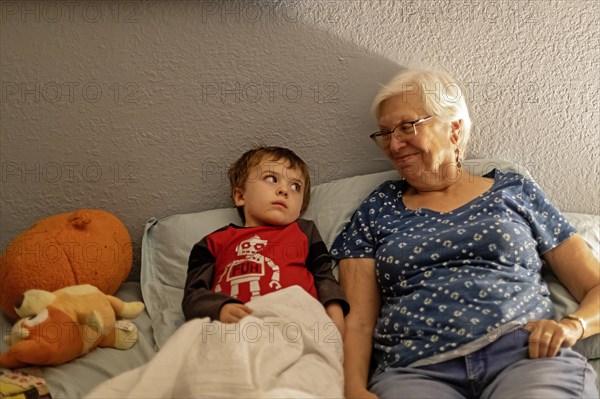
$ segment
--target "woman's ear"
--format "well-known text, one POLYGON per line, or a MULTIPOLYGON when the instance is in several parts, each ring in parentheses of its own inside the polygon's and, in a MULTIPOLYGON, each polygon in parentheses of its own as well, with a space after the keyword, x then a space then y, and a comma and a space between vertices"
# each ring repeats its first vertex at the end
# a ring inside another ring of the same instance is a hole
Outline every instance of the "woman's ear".
POLYGON ((454 121, 450 122, 451 130, 451 140, 453 144, 457 144, 459 140, 462 129, 463 119, 459 119, 454 121))
POLYGON ((244 193, 242 189, 238 188, 234 188, 232 192, 232 197, 234 201, 234 203, 236 207, 243 206, 245 202, 244 197, 244 193))

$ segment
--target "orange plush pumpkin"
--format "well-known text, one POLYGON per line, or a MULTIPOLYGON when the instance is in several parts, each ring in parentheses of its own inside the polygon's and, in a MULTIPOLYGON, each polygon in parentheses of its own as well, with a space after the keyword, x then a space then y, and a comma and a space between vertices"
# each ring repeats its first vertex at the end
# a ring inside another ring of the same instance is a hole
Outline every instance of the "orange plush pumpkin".
POLYGON ((116 216, 101 210, 79 210, 71 213, 55 215, 42 220, 18 236, 7 248, 0 261, 0 305, 5 313, 15 321, 18 317, 13 307, 16 301, 26 290, 35 289, 53 291, 70 286, 82 284, 92 284, 104 293, 110 295, 115 293, 130 271, 132 262, 132 252, 131 239, 126 227, 116 216))

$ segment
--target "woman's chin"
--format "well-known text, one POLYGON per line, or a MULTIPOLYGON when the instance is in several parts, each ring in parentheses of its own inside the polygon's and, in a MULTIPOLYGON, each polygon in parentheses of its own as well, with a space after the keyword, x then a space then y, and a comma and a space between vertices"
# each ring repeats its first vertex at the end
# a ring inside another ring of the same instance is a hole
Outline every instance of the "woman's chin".
POLYGON ((402 162, 395 162, 395 167, 400 173, 403 177, 418 175, 421 171, 421 165, 415 162, 408 162, 404 161, 402 162))

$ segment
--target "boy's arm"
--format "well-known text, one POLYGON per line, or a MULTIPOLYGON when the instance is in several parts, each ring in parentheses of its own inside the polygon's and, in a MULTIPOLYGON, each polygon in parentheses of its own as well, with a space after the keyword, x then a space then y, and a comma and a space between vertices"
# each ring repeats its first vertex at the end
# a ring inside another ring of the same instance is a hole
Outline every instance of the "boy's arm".
POLYGON ((222 306, 227 303, 242 303, 229 295, 220 293, 216 293, 211 290, 214 277, 215 259, 206 244, 206 239, 202 239, 199 243, 195 244, 190 254, 182 304, 182 308, 184 315, 186 321, 195 318, 209 317, 213 320, 219 320, 219 313, 222 306))
POLYGON ((341 306, 338 302, 330 301, 325 308, 327 313, 330 318, 334 323, 338 329, 341 335, 342 339, 344 338, 345 334, 345 325, 344 314, 341 306))
POLYGON ((327 310, 329 303, 337 303, 341 308, 343 316, 349 312, 349 305, 339 283, 333 274, 333 261, 314 223, 314 222, 302 219, 298 219, 298 223, 301 229, 308 237, 309 247, 306 265, 313 275, 319 301, 323 304, 327 310))
MULTIPOLYGON (((315 285, 320 302, 324 305, 326 312, 338 329, 343 339, 345 332, 345 325, 344 316, 348 314, 350 308, 348 303, 338 282, 332 272, 332 265, 331 261, 325 261, 320 264, 313 273, 314 277, 315 285)), ((325 258, 325 256, 321 256, 319 259, 325 258)), ((323 248, 326 248, 322 241, 323 248)), ((328 253, 326 258, 329 258, 328 253)))
MULTIPOLYGON (((326 260, 321 263, 313 269, 313 274, 318 297, 320 301, 326 309, 329 304, 334 303, 338 304, 341 308, 343 317, 348 314, 350 308, 345 296, 339 284, 332 271, 333 264, 331 259, 326 260)), ((319 260, 323 260, 324 256, 319 260)))

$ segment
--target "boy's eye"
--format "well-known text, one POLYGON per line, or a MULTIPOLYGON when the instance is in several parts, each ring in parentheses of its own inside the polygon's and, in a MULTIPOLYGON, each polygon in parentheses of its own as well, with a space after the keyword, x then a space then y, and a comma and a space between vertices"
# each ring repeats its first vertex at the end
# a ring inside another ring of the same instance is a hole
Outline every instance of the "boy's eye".
POLYGON ((264 179, 266 179, 264 180, 270 183, 277 183, 277 178, 275 176, 271 175, 266 175, 264 179))
POLYGON ((300 184, 298 183, 292 183, 291 186, 290 186, 293 191, 300 192, 302 188, 300 184))

